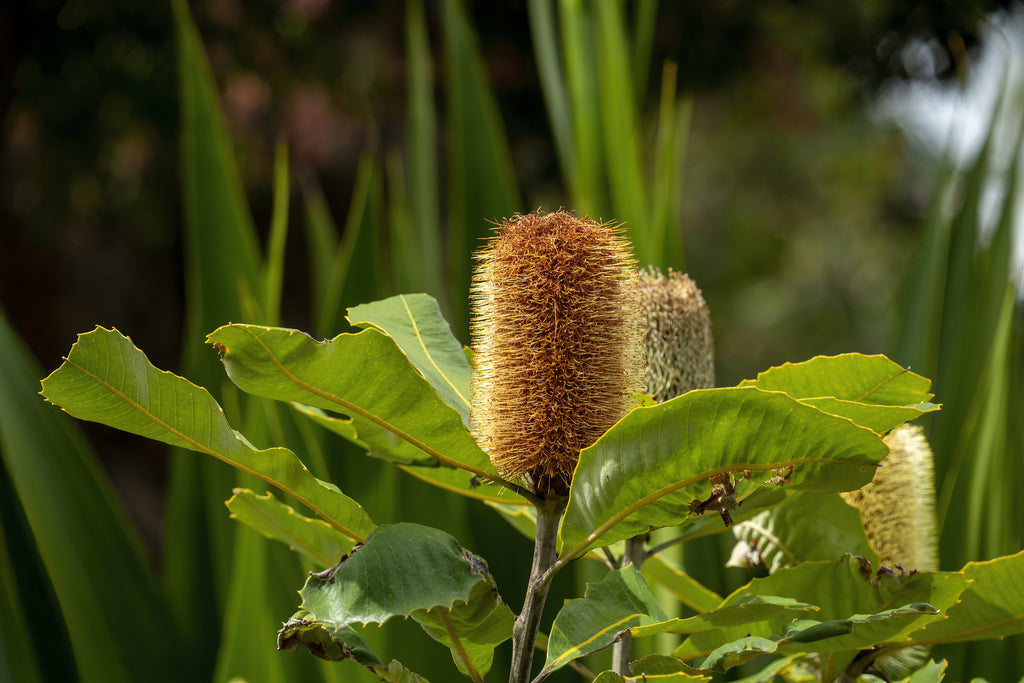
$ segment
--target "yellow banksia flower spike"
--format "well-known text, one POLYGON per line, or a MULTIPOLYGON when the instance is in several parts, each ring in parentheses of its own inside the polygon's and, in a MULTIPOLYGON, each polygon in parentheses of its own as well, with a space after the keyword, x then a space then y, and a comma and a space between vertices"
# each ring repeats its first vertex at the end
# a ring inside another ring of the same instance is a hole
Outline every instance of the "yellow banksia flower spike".
POLYGON ((473 360, 471 429, 501 476, 522 479, 540 496, 565 495, 580 453, 635 405, 632 398, 643 391, 643 326, 635 260, 621 230, 563 211, 512 216, 501 224, 486 246, 478 252, 471 288, 473 360))
POLYGON ((647 370, 646 391, 660 403, 695 389, 712 388, 715 382, 714 347, 709 310, 701 291, 687 274, 676 272, 670 269, 667 276, 653 267, 640 271, 640 285, 646 324, 645 341, 647 370))
POLYGON ((934 503, 935 489, 933 456, 921 426, 905 424, 894 429, 883 439, 890 449, 890 454, 883 459, 871 483, 856 491, 841 493, 845 501, 859 510, 865 533, 871 546, 879 556, 882 565, 890 567, 899 565, 906 570, 938 570, 938 554, 934 503))

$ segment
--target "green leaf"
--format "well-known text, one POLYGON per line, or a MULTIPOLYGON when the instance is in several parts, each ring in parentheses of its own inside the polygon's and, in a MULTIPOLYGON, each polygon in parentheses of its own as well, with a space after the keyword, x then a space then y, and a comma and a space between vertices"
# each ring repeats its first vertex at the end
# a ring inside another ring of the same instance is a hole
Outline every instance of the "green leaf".
POLYGON ((698 674, 694 668, 675 658, 665 655, 651 654, 630 663, 630 671, 633 676, 663 676, 669 674, 686 674, 691 677, 683 680, 709 680, 708 677, 698 674))
POLYGON ((780 617, 791 618, 795 612, 818 611, 818 607, 789 598, 765 595, 767 596, 753 596, 692 617, 668 619, 635 628, 631 634, 637 638, 669 632, 674 633, 694 633, 722 627, 741 626, 780 617))
POLYGON ((290 195, 288 151, 283 142, 279 142, 275 150, 274 175, 274 201, 266 261, 261 272, 262 296, 262 306, 267 324, 276 324, 280 317, 282 283, 284 274, 285 248, 288 229, 288 211, 290 195))
POLYGON ((1002 557, 989 561, 968 563, 960 574, 970 583, 960 596, 960 601, 948 609, 948 619, 928 625, 920 631, 913 633, 912 638, 917 644, 931 644, 999 638, 1024 632, 1024 586, 1019 578, 1024 575, 1024 550, 1014 555, 1002 557))
POLYGON ((449 406, 459 412, 464 424, 468 427, 471 401, 470 381, 471 367, 464 354, 462 345, 454 336, 435 299, 427 294, 402 294, 387 299, 353 307, 348 310, 347 320, 355 327, 376 329, 391 338, 412 364, 449 406))
MULTIPOLYGON (((522 510, 521 514, 533 509, 532 505, 520 496, 498 484, 491 483, 461 469, 398 464, 401 470, 440 489, 453 492, 463 496, 497 504, 505 508, 522 510)), ((369 431, 379 433, 372 441, 377 447, 363 441, 351 419, 328 414, 318 408, 294 403, 293 408, 314 422, 335 433, 366 450, 370 455, 396 461, 404 458, 412 462, 422 451, 394 434, 370 424, 363 424, 362 436, 369 431), (387 445, 385 450, 379 448, 380 443, 387 445)))
POLYGON ((708 498, 712 491, 709 476, 744 473, 737 483, 738 501, 764 483, 754 477, 773 470, 786 470, 790 481, 785 487, 795 490, 837 491, 857 489, 872 479, 876 464, 889 452, 877 434, 781 394, 749 388, 697 390, 658 405, 635 409, 583 452, 573 478, 568 506, 560 532, 562 557, 575 557, 594 545, 604 545, 643 533, 652 528, 682 524, 691 519, 690 502, 708 498))
POLYGON ((463 469, 485 478, 497 478, 497 474, 486 455, 478 447, 456 411, 443 402, 390 338, 373 329, 354 334, 343 334, 322 343, 299 331, 246 325, 227 325, 216 330, 207 338, 220 352, 229 376, 245 392, 284 401, 293 401, 348 415, 356 427, 358 438, 386 452, 387 444, 371 442, 370 437, 378 436, 382 429, 400 437, 423 451, 420 464, 440 464, 463 469))
POLYGON ((624 677, 612 671, 604 671, 595 678, 592 683, 684 683, 688 681, 707 681, 711 680, 709 677, 697 674, 675 673, 656 675, 645 675, 624 677))
MULTIPOLYGON (((938 611, 926 603, 915 603, 866 615, 854 615, 848 618, 822 622, 811 620, 798 620, 787 625, 781 634, 768 638, 748 636, 718 647, 696 666, 703 671, 723 671, 760 654, 813 651, 830 652, 853 649, 849 645, 852 639, 856 639, 858 627, 869 624, 876 625, 882 622, 893 622, 885 625, 892 629, 894 623, 897 630, 903 620, 924 615, 935 615, 938 611), (839 649, 824 641, 836 640, 847 635, 839 649)), ((869 648, 874 644, 870 635, 863 635, 857 642, 865 643, 860 648, 869 648)))
POLYGON ((302 590, 303 606, 312 619, 333 633, 356 624, 381 624, 394 617, 414 617, 429 635, 450 647, 457 665, 474 680, 480 680, 491 664, 494 648, 511 635, 513 619, 510 609, 500 601, 484 561, 460 547, 453 537, 442 531, 416 524, 402 523, 378 527, 362 546, 337 565, 330 577, 310 576, 302 590))
POLYGON ((835 560, 847 553, 864 557, 877 567, 879 558, 870 546, 864 533, 858 511, 847 504, 837 494, 793 493, 780 504, 734 526, 733 532, 739 542, 735 548, 728 566, 746 567, 761 560, 771 573, 783 567, 810 561, 835 560))
POLYGON ((330 566, 351 549, 352 540, 321 519, 310 518, 298 513, 290 506, 279 501, 269 492, 261 496, 248 489, 235 488, 232 496, 225 504, 231 512, 231 517, 250 526, 267 538, 282 542, 317 565, 330 566))
POLYGON ((704 586, 680 569, 672 566, 656 555, 648 558, 643 564, 642 571, 649 584, 656 583, 669 591, 683 604, 694 611, 703 612, 709 611, 721 604, 722 600, 721 596, 704 586))
POLYGON ((942 407, 936 404, 925 403, 903 406, 881 406, 827 397, 825 398, 809 398, 800 400, 825 412, 850 419, 854 423, 868 428, 881 435, 906 422, 912 421, 927 413, 938 411, 942 407))
MULTIPOLYGON (((926 602, 932 609, 944 612, 955 604, 967 585, 965 577, 958 573, 921 572, 910 575, 872 575, 870 568, 862 558, 847 557, 833 562, 807 562, 791 568, 784 568, 767 577, 755 579, 726 598, 721 607, 741 602, 758 595, 785 596, 821 607, 820 622, 849 620, 858 615, 869 616, 891 610, 894 603, 904 606, 926 602)), ((820 652, 839 652, 860 650, 880 643, 904 641, 908 635, 926 624, 943 620, 946 615, 906 610, 883 620, 858 619, 852 633, 819 641, 812 646, 804 644, 802 649, 820 652)), ((747 635, 763 638, 782 637, 791 620, 787 618, 774 617, 757 623, 725 627, 693 634, 673 654, 686 660, 707 657, 723 644, 741 641, 747 635)), ((724 657, 737 652, 719 653, 724 657)))
POLYGON ((352 660, 364 666, 380 665, 384 663, 368 644, 352 628, 333 629, 314 619, 304 610, 300 610, 284 623, 277 636, 277 646, 280 651, 296 652, 301 647, 305 647, 316 656, 329 661, 337 661, 352 660))
POLYGON ((900 366, 882 355, 866 355, 850 353, 831 357, 821 356, 799 363, 787 363, 759 373, 756 380, 744 380, 739 386, 753 386, 768 391, 781 391, 799 399, 827 397, 879 406, 910 406, 929 402, 931 381, 900 366))
POLYGON ((493 585, 488 581, 481 581, 474 586, 468 601, 458 602, 450 609, 443 607, 427 610, 417 610, 411 615, 433 639, 449 647, 456 665, 460 672, 472 678, 485 676, 493 664, 494 649, 512 636, 515 617, 511 610, 501 599, 493 585))
POLYGON ((293 452, 284 448, 256 449, 228 424, 221 408, 207 391, 178 376, 155 368, 141 351, 117 331, 99 327, 92 332, 81 334, 64 363, 43 381, 43 395, 75 417, 100 423, 176 446, 210 455, 289 493, 350 539, 361 542, 375 525, 360 506, 332 485, 313 477, 293 452))
POLYGON ((365 544, 340 563, 329 578, 310 577, 301 591, 303 606, 317 621, 332 624, 335 630, 356 624, 381 624, 396 616, 408 616, 417 610, 429 610, 438 607, 450 608, 458 601, 467 601, 474 586, 479 582, 490 580, 486 567, 482 561, 461 548, 453 537, 443 531, 411 523, 378 526, 367 539, 365 544))
POLYGON ((64 621, 47 625, 52 641, 27 642, 35 631, 23 622, 5 622, 0 629, 0 674, 13 671, 31 680, 32 660, 21 660, 17 649, 31 646, 42 676, 49 671, 42 658, 61 656, 64 625, 74 654, 75 678, 87 683, 147 680, 170 681, 190 677, 189 661, 181 656, 183 636, 165 616, 170 609, 153 575, 138 538, 94 454, 68 420, 49 407, 38 396, 40 369, 0 312, 0 429, 1 491, 13 490, 16 499, 4 501, 20 508, 24 516, 0 525, 0 574, 4 579, 0 597, 8 614, 48 613, 45 594, 28 601, 28 594, 7 595, 16 585, 10 579, 14 568, 7 560, 19 561, 23 558, 10 557, 4 528, 10 522, 26 524, 46 572, 40 583, 50 583, 60 608, 54 617, 64 621), (19 629, 20 644, 7 638, 7 629, 19 629), (20 659, 9 664, 2 661, 8 655, 20 659))
POLYGON ((651 593, 638 570, 631 565, 611 572, 603 580, 588 585, 584 598, 568 600, 555 618, 549 637, 545 665, 541 675, 547 675, 575 659, 600 650, 613 644, 622 633, 634 627, 664 621, 668 619, 651 593))

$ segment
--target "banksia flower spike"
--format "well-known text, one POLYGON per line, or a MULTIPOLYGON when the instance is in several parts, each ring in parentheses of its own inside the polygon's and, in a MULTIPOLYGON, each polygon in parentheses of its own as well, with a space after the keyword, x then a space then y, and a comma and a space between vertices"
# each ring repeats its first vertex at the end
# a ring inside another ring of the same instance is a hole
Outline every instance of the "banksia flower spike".
POLYGON ((640 272, 640 285, 646 324, 645 340, 647 371, 646 391, 660 403, 692 390, 713 387, 715 381, 713 340, 709 310, 700 290, 688 275, 670 270, 666 277, 652 267, 640 272))
POLYGON ((565 495, 581 449, 589 446, 632 407, 631 397, 643 391, 642 322, 635 264, 629 243, 617 228, 562 212, 516 215, 502 223, 488 244, 478 254, 471 290, 472 321, 471 326, 474 351, 472 430, 502 477, 522 478, 540 496, 565 495))
POLYGON ((858 490, 841 494, 846 502, 859 510, 865 533, 871 546, 879 556, 881 564, 890 567, 898 565, 907 570, 938 570, 938 561, 934 507, 934 471, 933 456, 921 426, 905 424, 892 430, 884 439, 891 453, 883 459, 871 483, 858 490))

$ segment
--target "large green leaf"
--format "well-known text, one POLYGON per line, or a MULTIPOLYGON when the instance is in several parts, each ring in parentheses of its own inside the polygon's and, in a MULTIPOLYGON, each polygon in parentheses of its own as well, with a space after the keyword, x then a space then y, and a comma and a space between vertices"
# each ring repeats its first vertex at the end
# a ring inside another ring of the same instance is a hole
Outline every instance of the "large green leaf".
MULTIPOLYGON (((4 472, 0 477, 3 490, 13 490, 16 501, 4 501, 20 507, 46 573, 41 583, 50 582, 59 604, 59 619, 63 619, 74 657, 78 681, 180 680, 193 674, 177 624, 165 618, 170 608, 157 584, 137 536, 94 455, 68 420, 46 405, 38 396, 40 369, 0 313, 0 455, 4 472)), ((46 625, 46 639, 29 644, 26 640, 40 633, 24 622, 9 622, 0 627, 0 657, 15 656, 19 661, 0 663, 0 674, 13 671, 31 681, 32 659, 21 660, 18 650, 31 646, 41 674, 54 671, 43 660, 61 657, 63 627, 59 622, 46 625), (18 629, 20 643, 7 637, 8 629, 18 629)), ((12 562, 29 558, 8 556, 6 535, 0 538, 0 574, 5 578, 0 597, 12 617, 27 610, 47 614, 47 606, 42 594, 32 602, 25 601, 26 594, 10 596, 6 592, 15 588, 12 562)))
MULTIPOLYGON (((806 562, 794 567, 781 569, 768 577, 755 579, 726 598, 722 607, 743 602, 755 596, 785 596, 821 607, 816 617, 823 623, 850 620, 855 615, 871 615, 917 603, 928 603, 930 611, 905 611, 888 615, 900 618, 878 620, 858 619, 856 626, 846 633, 837 632, 813 643, 781 648, 784 653, 801 649, 820 652, 856 651, 884 642, 899 642, 924 625, 943 620, 945 611, 957 602, 969 582, 959 573, 923 572, 905 575, 872 574, 870 566, 861 558, 847 557, 832 562, 806 562)), ((783 637, 792 619, 775 617, 757 623, 719 628, 692 634, 674 654, 688 660, 706 657, 723 645, 740 641, 748 636, 767 639, 783 637)), ((742 652, 763 645, 748 643, 742 646, 742 652)), ((779 647, 771 639, 771 648, 779 647)))
POLYGON ((922 615, 935 615, 938 611, 926 603, 914 603, 869 614, 857 614, 844 619, 821 622, 810 620, 796 620, 786 626, 783 631, 768 638, 749 635, 719 647, 694 666, 705 671, 723 671, 762 654, 810 651, 819 651, 834 639, 845 638, 844 649, 850 649, 849 640, 859 638, 860 648, 870 648, 874 643, 871 635, 864 636, 856 632, 864 625, 876 626, 882 624, 890 629, 899 629, 906 620, 918 618, 922 615))
POLYGON ((220 407, 207 391, 178 376, 156 369, 141 351, 117 331, 99 327, 94 331, 80 335, 64 363, 43 381, 43 395, 75 417, 100 423, 176 446, 210 455, 281 489, 314 511, 341 533, 356 541, 362 541, 375 525, 359 505, 332 485, 313 477, 293 452, 284 448, 256 449, 239 433, 231 429, 220 407))
POLYGON ((636 408, 582 453, 574 475, 570 498, 560 534, 562 558, 574 557, 595 545, 604 545, 646 532, 651 528, 681 524, 691 519, 690 504, 711 495, 710 477, 737 474, 736 490, 739 500, 771 478, 774 470, 785 471, 789 482, 783 485, 794 490, 831 491, 857 489, 871 480, 877 463, 889 452, 877 434, 779 393, 747 388, 697 390, 655 406, 636 408))
POLYGON ((932 644, 998 638, 1024 633, 1024 586, 1021 581, 1024 571, 1024 550, 1016 554, 984 562, 968 563, 960 573, 970 583, 960 596, 960 600, 948 610, 948 619, 930 624, 912 635, 914 642, 922 644, 932 644))
POLYGON ((770 619, 782 617, 792 619, 799 613, 817 611, 818 607, 789 598, 768 595, 762 596, 758 595, 736 601, 707 612, 690 617, 669 619, 635 628, 631 634, 636 638, 668 632, 684 634, 700 632, 722 627, 743 626, 770 619))
POLYGON ((819 356, 803 362, 783 364, 760 373, 755 380, 744 380, 739 386, 754 386, 767 391, 782 391, 798 399, 828 397, 880 406, 908 406, 928 402, 934 395, 930 393, 931 381, 904 368, 882 355, 866 355, 849 353, 836 356, 819 356))
POLYGON ((772 572, 784 567, 808 561, 835 560, 848 553, 866 558, 877 567, 878 557, 870 546, 864 533, 858 511, 847 504, 837 494, 793 493, 783 502, 735 525, 733 530, 738 542, 729 566, 747 566, 761 562, 772 572))
POLYGON ((690 609, 700 612, 708 612, 722 603, 722 597, 713 591, 704 586, 682 570, 674 567, 656 555, 648 558, 643 564, 642 571, 649 584, 654 583, 665 588, 684 605, 690 609))
POLYGON ((480 680, 490 665, 494 648, 510 636, 513 622, 510 610, 500 601, 484 562, 461 547, 453 537, 442 531, 416 524, 402 523, 377 527, 364 544, 336 566, 328 576, 310 576, 302 590, 303 608, 313 620, 333 633, 354 625, 381 624, 394 617, 412 617, 421 623, 428 634, 451 647, 456 663, 475 680, 480 680))
POLYGON ((361 328, 374 328, 390 337, 445 402, 460 414, 464 423, 468 428, 471 396, 470 385, 471 367, 463 351, 463 347, 454 336, 435 299, 427 294, 402 294, 383 300, 349 308, 347 318, 353 326, 361 328))
POLYGON ((225 504, 231 512, 231 517, 250 526, 267 538, 282 542, 317 565, 326 567, 333 564, 352 547, 352 539, 341 533, 321 519, 310 518, 298 513, 290 506, 279 501, 270 493, 259 495, 248 489, 235 488, 232 496, 225 504))
POLYGON ((221 353, 228 375, 243 391, 279 400, 299 402, 348 415, 356 426, 358 438, 371 444, 367 433, 379 434, 382 428, 423 450, 421 464, 442 464, 463 469, 485 478, 496 478, 497 474, 487 457, 478 447, 456 411, 443 402, 390 338, 372 328, 356 334, 343 334, 322 343, 299 331, 246 325, 227 325, 216 330, 207 338, 221 353), (374 425, 362 432, 363 425, 374 425))
POLYGON ((678 672, 662 674, 631 676, 624 677, 612 671, 604 671, 593 679, 593 683, 683 683, 693 681, 707 681, 711 680, 708 676, 678 672))
POLYGON ((464 602, 456 602, 451 609, 439 607, 431 610, 417 610, 411 615, 433 639, 449 647, 456 665, 460 672, 472 678, 485 676, 492 666, 495 648, 512 636, 515 617, 510 608, 504 603, 490 582, 482 581, 475 585, 468 600, 464 602))
POLYGON ((608 647, 623 633, 634 627, 664 621, 667 617, 654 598, 638 570, 631 565, 609 573, 600 581, 589 585, 584 598, 568 600, 555 618, 549 637, 545 664, 542 674, 549 674, 575 659, 608 647))

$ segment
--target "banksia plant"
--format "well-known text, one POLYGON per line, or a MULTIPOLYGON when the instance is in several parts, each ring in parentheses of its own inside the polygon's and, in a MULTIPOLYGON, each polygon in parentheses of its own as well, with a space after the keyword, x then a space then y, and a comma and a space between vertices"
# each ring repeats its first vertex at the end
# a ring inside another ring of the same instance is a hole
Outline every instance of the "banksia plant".
POLYGON ((646 389, 659 403, 692 390, 713 387, 715 381, 713 340, 709 310, 700 290, 688 275, 670 270, 667 276, 652 267, 640 272, 640 285, 646 325, 645 340, 647 373, 646 389))
POLYGON ((890 567, 898 565, 907 570, 938 570, 938 560, 934 507, 934 471, 933 456, 921 426, 905 424, 892 430, 884 439, 891 453, 883 459, 871 483, 858 490, 841 494, 846 502, 859 510, 865 533, 871 546, 879 556, 881 564, 890 567))
POLYGON ((508 478, 522 478, 539 496, 566 494, 581 449, 590 445, 634 405, 632 397, 643 391, 643 330, 635 262, 629 244, 619 229, 562 211, 516 215, 501 224, 487 245, 478 253, 471 289, 471 329, 474 351, 472 430, 499 473, 508 478))

